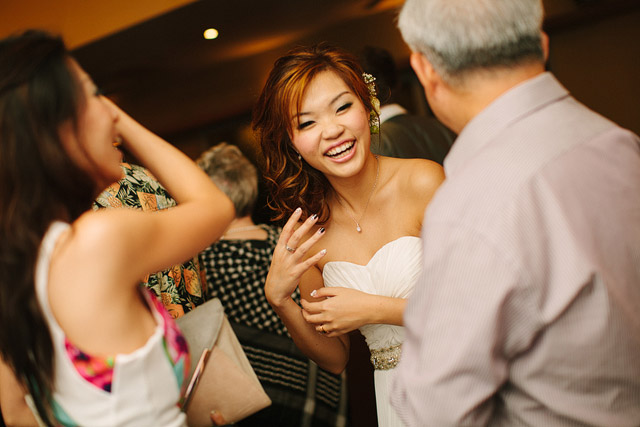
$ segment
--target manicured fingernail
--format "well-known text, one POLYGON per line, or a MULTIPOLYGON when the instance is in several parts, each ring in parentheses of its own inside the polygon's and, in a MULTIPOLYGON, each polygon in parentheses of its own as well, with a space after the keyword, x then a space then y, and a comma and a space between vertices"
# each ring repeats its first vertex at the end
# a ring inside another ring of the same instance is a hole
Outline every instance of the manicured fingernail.
POLYGON ((315 214, 313 215, 312 216, 313 221, 314 220, 318 218, 318 216, 319 215, 315 214))
POLYGON ((317 290, 314 289, 310 294, 311 296, 315 298, 317 293, 317 290))
POLYGON ((323 255, 324 255, 328 252, 326 251, 328 250, 324 249, 319 252, 323 255))
POLYGON ((301 211, 301 208, 299 207, 293 212, 296 213, 297 213, 301 211))
POLYGON ((325 232, 325 228, 323 227, 321 227, 318 231, 319 234, 323 234, 325 232))

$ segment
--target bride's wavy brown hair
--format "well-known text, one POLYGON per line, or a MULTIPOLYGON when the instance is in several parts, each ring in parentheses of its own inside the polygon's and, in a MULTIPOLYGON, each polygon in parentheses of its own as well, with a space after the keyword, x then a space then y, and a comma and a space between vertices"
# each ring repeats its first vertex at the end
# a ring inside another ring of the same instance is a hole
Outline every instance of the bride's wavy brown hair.
POLYGON ((42 32, 32 30, 0 41, 0 352, 2 358, 33 397, 39 415, 47 425, 52 425, 49 399, 54 378, 53 347, 50 332, 35 293, 35 273, 41 241, 51 223, 56 220, 73 221, 90 207, 95 194, 96 183, 71 161, 60 140, 59 131, 61 124, 70 122, 77 126, 78 113, 85 100, 78 82, 70 67, 71 59, 62 39, 42 32))
POLYGON ((327 197, 333 190, 325 176, 301 159, 293 146, 291 139, 294 124, 293 113, 300 110, 302 99, 309 85, 318 74, 327 70, 336 73, 363 104, 368 113, 373 110, 369 92, 362 75, 363 71, 356 57, 352 54, 337 47, 324 43, 312 46, 295 48, 276 60, 253 111, 253 128, 258 138, 264 158, 264 174, 269 193, 268 206, 276 212, 272 220, 277 221, 285 219, 298 207, 303 208, 303 217, 318 213, 319 223, 325 223, 330 217, 330 209, 327 202, 327 197))

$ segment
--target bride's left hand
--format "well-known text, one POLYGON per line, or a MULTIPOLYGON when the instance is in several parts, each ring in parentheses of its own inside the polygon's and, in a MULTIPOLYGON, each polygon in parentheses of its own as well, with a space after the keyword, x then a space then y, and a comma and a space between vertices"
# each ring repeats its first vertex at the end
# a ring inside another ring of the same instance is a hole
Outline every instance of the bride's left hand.
POLYGON ((314 325, 317 331, 324 334, 328 337, 333 337, 347 333, 371 322, 368 316, 371 312, 375 296, 354 289, 335 287, 324 287, 314 291, 311 296, 321 300, 313 303, 302 298, 301 303, 303 309, 302 314, 307 322, 314 325))

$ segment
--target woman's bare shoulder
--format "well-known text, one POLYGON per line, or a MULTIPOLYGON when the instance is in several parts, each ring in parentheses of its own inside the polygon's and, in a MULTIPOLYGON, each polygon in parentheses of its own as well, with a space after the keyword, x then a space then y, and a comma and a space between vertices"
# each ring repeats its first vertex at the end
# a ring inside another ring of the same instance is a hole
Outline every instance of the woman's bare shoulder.
MULTIPOLYGON (((67 253, 70 257, 94 268, 101 269, 110 274, 123 273, 123 266, 131 264, 139 256, 149 256, 150 254, 141 254, 139 248, 150 239, 149 232, 150 228, 145 220, 153 220, 152 216, 134 209, 102 209, 98 211, 90 211, 84 214, 72 223, 67 244, 67 253)), ((127 271, 136 269, 129 267, 127 271)), ((138 272, 142 277, 142 272, 138 272)))
POLYGON ((425 159, 405 159, 385 157, 384 162, 396 178, 404 191, 417 192, 434 192, 444 180, 445 176, 442 166, 436 162, 425 159))
POLYGON ((92 246, 108 244, 115 245, 119 242, 123 241, 123 236, 130 236, 136 227, 133 220, 141 214, 133 209, 104 209, 97 211, 89 211, 79 217, 72 225, 72 234, 71 238, 73 242, 83 248, 88 249, 92 246))

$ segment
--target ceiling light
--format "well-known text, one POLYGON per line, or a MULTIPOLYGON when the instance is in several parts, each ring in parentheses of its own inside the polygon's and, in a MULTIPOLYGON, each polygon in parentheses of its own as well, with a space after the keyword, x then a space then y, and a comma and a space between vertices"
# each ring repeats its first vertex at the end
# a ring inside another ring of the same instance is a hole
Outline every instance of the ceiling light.
POLYGON ((210 28, 205 30, 203 35, 205 39, 210 40, 215 39, 218 37, 219 33, 215 28, 210 28))

